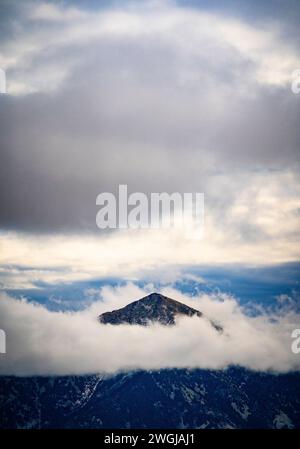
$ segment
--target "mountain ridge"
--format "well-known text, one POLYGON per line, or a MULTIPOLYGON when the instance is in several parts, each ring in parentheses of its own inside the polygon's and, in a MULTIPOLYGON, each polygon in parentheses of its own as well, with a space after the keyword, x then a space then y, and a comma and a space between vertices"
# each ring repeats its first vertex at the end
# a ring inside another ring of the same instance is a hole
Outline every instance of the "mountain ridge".
MULTIPOLYGON (((150 323, 156 322, 162 325, 175 325, 177 316, 182 316, 204 318, 204 316, 202 312, 176 300, 173 299, 156 292, 154 292, 138 300, 134 301, 119 309, 103 313, 97 317, 101 324, 114 324, 112 325, 124 324, 139 325, 146 326, 150 323)), ((211 325, 218 331, 223 331, 222 327, 210 320, 211 325)))
POLYGON ((199 311, 180 302, 165 296, 159 293, 154 292, 138 300, 131 302, 122 308, 101 314, 98 318, 101 323, 106 324, 136 324, 145 326, 149 324, 149 322, 157 322, 163 325, 174 325, 176 322, 176 316, 181 315, 202 317, 203 314, 199 311))
POLYGON ((299 373, 290 373, 277 375, 251 371, 238 367, 231 367, 225 370, 209 370, 167 369, 156 371, 138 371, 107 376, 92 375, 88 376, 26 377, 0 376, 0 428, 116 428, 163 428, 167 429, 198 428, 300 428, 300 412, 299 373))

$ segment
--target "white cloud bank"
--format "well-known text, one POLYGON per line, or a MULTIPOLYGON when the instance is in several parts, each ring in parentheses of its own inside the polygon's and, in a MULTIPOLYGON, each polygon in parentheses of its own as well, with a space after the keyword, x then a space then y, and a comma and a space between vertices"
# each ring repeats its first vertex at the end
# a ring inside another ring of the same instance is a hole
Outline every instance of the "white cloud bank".
POLYGON ((289 311, 277 316, 263 315, 250 319, 233 298, 226 296, 219 297, 204 295, 192 299, 172 289, 165 289, 163 293, 193 306, 204 312, 205 316, 221 322, 225 330, 222 335, 215 331, 207 319, 188 318, 180 319, 175 327, 168 327, 153 325, 146 327, 127 325, 100 325, 97 321, 97 315, 106 310, 112 310, 148 293, 134 285, 130 284, 124 287, 114 288, 104 288, 101 292, 102 300, 83 311, 74 313, 50 312, 43 306, 21 301, 2 295, 0 299, 0 325, 7 333, 7 354, 0 357, 0 375, 55 375, 82 374, 103 372, 109 374, 122 370, 144 369, 187 368, 221 369, 233 364, 256 370, 282 372, 293 370, 300 370, 300 357, 291 351, 291 333, 300 321, 299 314, 289 311))

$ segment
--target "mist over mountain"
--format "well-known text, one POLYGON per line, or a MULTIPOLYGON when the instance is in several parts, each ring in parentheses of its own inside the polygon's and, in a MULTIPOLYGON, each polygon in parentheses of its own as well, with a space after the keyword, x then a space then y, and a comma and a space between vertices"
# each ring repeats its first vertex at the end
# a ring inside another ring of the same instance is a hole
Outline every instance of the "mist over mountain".
MULTIPOLYGON (((236 366, 221 370, 201 369, 185 369, 133 370, 112 375, 101 373, 97 375, 24 377, 0 376, 0 427, 5 428, 151 428, 291 428, 300 427, 300 396, 299 391, 300 373, 275 374, 260 372, 255 372, 236 366)), ((182 317, 202 320, 206 319, 202 312, 158 293, 153 293, 116 310, 102 313, 98 318, 99 323, 121 328, 126 324, 133 328, 139 325, 143 327, 156 323, 164 327, 176 328, 176 320, 182 317)), ((210 322, 221 338, 222 328, 210 322)))
POLYGON ((223 369, 235 365, 256 371, 269 371, 283 373, 300 370, 299 357, 291 351, 291 333, 299 321, 299 314, 288 307, 270 313, 248 314, 246 308, 239 304, 235 298, 229 295, 201 293, 195 296, 185 295, 172 288, 162 290, 167 300, 155 295, 156 301, 146 297, 149 290, 131 285, 109 289, 105 288, 99 292, 101 297, 81 311, 65 312, 49 310, 43 305, 25 300, 19 300, 8 295, 0 295, 0 327, 5 329, 8 336, 8 350, 0 365, 0 375, 35 376, 81 375, 103 373, 111 375, 138 369, 145 370, 155 370, 173 368, 223 369), (137 296, 143 299, 132 302, 137 296), (177 298, 177 303, 170 298, 177 298))

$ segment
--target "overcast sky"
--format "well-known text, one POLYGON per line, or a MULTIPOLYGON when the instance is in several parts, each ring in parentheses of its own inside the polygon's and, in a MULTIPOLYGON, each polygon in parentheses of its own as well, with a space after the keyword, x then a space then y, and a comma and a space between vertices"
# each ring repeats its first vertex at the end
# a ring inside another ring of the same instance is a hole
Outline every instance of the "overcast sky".
POLYGON ((7 94, 0 97, 0 127, 1 145, 0 188, 2 265, 29 266, 35 270, 34 279, 49 281, 83 279, 100 275, 133 275, 144 269, 170 264, 279 263, 299 260, 299 230, 300 190, 299 186, 300 96, 291 91, 293 72, 300 67, 299 35, 296 25, 300 12, 299 1, 236 2, 178 1, 101 2, 89 1, 46 2, 1 0, 1 24, 0 66, 7 73, 7 94), (115 192, 121 183, 127 184, 130 192, 205 192, 205 239, 200 242, 192 242, 175 232, 152 231, 136 232, 117 231, 108 235, 96 227, 96 195, 104 191, 115 192), (51 267, 52 272, 45 272, 44 267, 51 267))

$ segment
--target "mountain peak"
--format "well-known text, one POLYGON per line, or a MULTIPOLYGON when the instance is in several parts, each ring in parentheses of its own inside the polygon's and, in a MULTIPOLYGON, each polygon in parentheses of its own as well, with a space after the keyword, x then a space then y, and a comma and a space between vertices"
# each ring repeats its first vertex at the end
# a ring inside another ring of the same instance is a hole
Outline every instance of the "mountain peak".
POLYGON ((131 324, 146 325, 150 322, 157 322, 163 325, 174 325, 176 321, 176 316, 180 315, 185 316, 196 316, 201 317, 202 313, 195 309, 173 299, 167 297, 159 293, 154 292, 136 301, 135 301, 120 309, 104 313, 99 316, 99 322, 106 324, 124 324, 126 323, 131 324))

